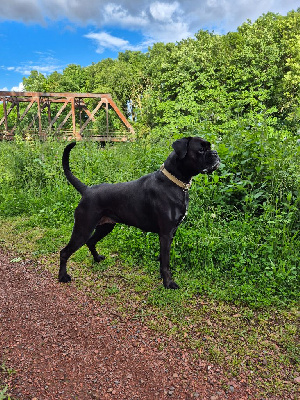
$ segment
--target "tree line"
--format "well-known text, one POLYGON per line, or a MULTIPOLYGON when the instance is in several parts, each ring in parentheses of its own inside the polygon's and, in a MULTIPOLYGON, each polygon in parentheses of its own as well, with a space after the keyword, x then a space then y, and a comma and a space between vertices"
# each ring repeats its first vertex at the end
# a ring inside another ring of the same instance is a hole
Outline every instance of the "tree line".
POLYGON ((33 70, 28 78, 22 78, 26 91, 59 92, 69 91, 78 92, 110 93, 125 114, 130 114, 138 129, 144 134, 156 129, 164 128, 178 132, 204 130, 213 130, 221 134, 233 128, 236 123, 245 124, 251 128, 263 124, 279 129, 286 129, 291 132, 295 132, 299 129, 300 109, 300 8, 284 16, 272 13, 264 14, 254 22, 248 21, 239 26, 236 31, 221 35, 202 30, 195 34, 195 38, 189 38, 176 43, 156 43, 145 53, 133 51, 120 52, 117 59, 107 58, 86 67, 73 64, 67 66, 62 73, 55 72, 47 76, 33 70))

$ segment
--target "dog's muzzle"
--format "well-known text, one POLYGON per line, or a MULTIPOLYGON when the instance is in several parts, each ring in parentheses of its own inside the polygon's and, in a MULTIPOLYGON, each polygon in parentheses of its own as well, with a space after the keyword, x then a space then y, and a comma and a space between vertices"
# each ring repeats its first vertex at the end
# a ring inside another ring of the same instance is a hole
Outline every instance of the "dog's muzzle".
POLYGON ((207 168, 203 169, 202 173, 210 173, 217 169, 219 166, 221 162, 221 161, 218 155, 217 151, 211 151, 209 154, 209 158, 212 159, 211 164, 207 168))

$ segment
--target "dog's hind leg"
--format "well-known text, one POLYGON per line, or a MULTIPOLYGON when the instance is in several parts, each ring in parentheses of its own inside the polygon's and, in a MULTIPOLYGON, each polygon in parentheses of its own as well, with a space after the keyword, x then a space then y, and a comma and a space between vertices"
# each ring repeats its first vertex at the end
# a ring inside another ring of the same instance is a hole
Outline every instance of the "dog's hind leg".
POLYGON ((65 283, 71 281, 71 277, 67 273, 67 267, 66 269, 67 262, 71 255, 74 253, 85 244, 86 244, 95 228, 95 224, 91 221, 84 221, 84 215, 81 215, 80 210, 77 209, 75 212, 75 222, 72 233, 71 238, 69 242, 60 252, 60 262, 59 277, 59 281, 65 283))
POLYGON ((115 225, 114 223, 105 223, 105 224, 97 226, 95 231, 94 233, 87 242, 86 244, 88 247, 93 257, 95 262, 99 262, 105 259, 105 256, 98 254, 98 253, 95 246, 96 246, 97 242, 104 238, 107 235, 112 231, 115 225))

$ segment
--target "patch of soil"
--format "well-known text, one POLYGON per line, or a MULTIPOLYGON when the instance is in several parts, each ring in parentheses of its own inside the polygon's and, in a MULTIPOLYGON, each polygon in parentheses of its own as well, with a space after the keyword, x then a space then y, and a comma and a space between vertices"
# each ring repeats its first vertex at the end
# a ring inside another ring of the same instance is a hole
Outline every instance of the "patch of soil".
POLYGON ((17 373, 8 379, 10 393, 17 399, 62 400, 116 399, 121 400, 183 399, 220 400, 226 399, 239 400, 256 398, 254 391, 247 386, 242 376, 237 380, 228 380, 220 367, 211 365, 201 359, 195 360, 192 353, 181 349, 176 342, 160 336, 142 324, 116 316, 112 306, 99 304, 80 291, 72 284, 60 284, 55 277, 30 261, 11 262, 13 256, 0 249, 0 364, 4 361, 6 366, 14 369, 17 373))

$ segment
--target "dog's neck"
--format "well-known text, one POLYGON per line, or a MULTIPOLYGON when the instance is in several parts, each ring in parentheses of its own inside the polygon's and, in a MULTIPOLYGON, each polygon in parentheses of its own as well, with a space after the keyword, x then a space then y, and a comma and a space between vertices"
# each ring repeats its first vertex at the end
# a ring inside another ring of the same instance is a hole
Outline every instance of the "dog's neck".
POLYGON ((162 164, 161 168, 160 166, 160 171, 170 180, 185 191, 189 190, 191 186, 192 180, 189 181, 189 183, 186 183, 180 180, 173 175, 165 168, 164 164, 162 164))
POLYGON ((186 169, 181 167, 181 162, 177 157, 173 151, 163 164, 166 170, 178 180, 182 182, 187 185, 191 182, 193 175, 192 173, 188 173, 186 169))

